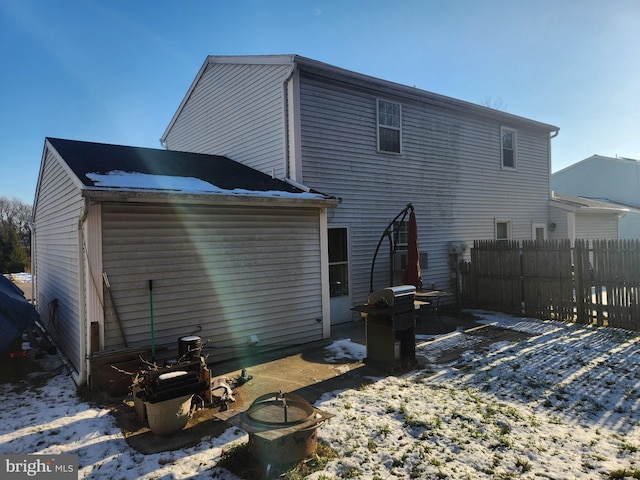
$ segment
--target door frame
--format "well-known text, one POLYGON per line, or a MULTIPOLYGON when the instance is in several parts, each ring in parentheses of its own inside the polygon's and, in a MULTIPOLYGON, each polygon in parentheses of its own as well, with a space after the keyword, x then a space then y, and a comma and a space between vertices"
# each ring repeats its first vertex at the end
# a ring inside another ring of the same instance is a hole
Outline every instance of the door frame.
MULTIPOLYGON (((346 264, 348 271, 347 275, 348 283, 348 295, 337 297, 330 297, 331 325, 336 325, 348 322, 352 320, 352 313, 350 309, 351 305, 352 291, 352 272, 351 239, 351 226, 343 224, 327 224, 327 238, 329 230, 336 229, 342 229, 346 231, 346 253, 347 257, 346 264), (341 315, 337 315, 336 312, 341 312, 341 315)), ((327 259, 328 255, 329 242, 327 242, 327 259)), ((328 268, 332 265, 329 261, 328 268)))

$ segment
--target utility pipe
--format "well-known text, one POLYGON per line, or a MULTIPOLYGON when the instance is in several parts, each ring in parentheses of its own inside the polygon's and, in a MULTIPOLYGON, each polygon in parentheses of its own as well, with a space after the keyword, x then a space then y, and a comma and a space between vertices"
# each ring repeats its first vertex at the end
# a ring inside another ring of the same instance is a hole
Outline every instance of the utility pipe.
POLYGON ((149 290, 150 310, 150 314, 151 336, 151 344, 152 362, 155 363, 155 334, 154 323, 153 300, 153 285, 152 280, 149 280, 149 290))

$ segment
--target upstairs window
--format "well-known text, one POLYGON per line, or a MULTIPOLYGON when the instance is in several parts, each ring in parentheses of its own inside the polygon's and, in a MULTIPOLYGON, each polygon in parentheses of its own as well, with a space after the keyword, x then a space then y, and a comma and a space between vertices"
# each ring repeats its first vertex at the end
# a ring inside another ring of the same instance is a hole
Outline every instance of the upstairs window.
POLYGON ((516 169, 516 130, 503 127, 501 129, 501 153, 502 169, 516 169))
POLYGON ((401 104, 390 102, 382 100, 378 100, 377 104, 378 116, 378 149, 380 152, 401 153, 401 104))

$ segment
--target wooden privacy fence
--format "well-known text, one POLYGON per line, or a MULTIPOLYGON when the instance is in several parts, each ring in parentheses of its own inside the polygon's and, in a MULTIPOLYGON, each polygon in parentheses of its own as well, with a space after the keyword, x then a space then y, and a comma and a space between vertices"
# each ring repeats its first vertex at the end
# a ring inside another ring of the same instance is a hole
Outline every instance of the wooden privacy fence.
POLYGON ((640 331, 640 240, 577 240, 573 248, 568 240, 526 241, 475 241, 471 253, 471 261, 461 264, 461 297, 465 305, 545 319, 551 319, 617 327, 640 331))

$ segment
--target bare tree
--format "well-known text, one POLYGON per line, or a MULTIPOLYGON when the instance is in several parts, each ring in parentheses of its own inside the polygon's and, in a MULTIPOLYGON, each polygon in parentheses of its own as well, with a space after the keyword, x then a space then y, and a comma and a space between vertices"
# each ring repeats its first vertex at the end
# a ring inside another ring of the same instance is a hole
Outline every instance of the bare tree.
POLYGON ((507 105, 505 101, 500 97, 485 96, 480 102, 480 105, 497 110, 507 111, 507 105))
POLYGON ((16 198, 10 199, 4 197, 0 197, 0 273, 13 273, 22 271, 29 266, 30 246, 31 234, 29 225, 31 217, 32 207, 16 198))
POLYGON ((0 197, 0 229, 14 228, 21 240, 25 240, 29 238, 30 233, 29 224, 32 212, 32 206, 23 202, 17 198, 9 199, 6 197, 0 197))

